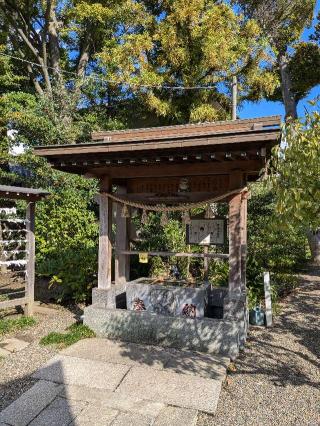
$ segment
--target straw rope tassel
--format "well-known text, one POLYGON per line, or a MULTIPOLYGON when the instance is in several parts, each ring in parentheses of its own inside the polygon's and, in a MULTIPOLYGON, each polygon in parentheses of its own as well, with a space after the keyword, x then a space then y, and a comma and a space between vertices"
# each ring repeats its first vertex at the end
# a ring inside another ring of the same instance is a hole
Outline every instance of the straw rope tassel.
POLYGON ((144 210, 142 216, 147 220, 147 211, 164 212, 187 211, 194 208, 198 207, 202 207, 208 204, 211 204, 222 200, 232 195, 237 193, 246 192, 248 188, 239 188, 222 195, 199 202, 191 203, 187 203, 177 206, 152 205, 145 204, 127 200, 121 198, 109 193, 106 193, 107 196, 114 201, 124 205, 136 208, 144 210))

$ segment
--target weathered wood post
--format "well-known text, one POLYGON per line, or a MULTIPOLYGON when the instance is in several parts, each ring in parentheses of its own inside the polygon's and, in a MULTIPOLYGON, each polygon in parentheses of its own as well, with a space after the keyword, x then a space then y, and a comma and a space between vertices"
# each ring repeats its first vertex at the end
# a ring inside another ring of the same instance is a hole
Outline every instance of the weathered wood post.
POLYGON ((26 235, 27 243, 26 241, 27 259, 26 271, 27 279, 26 288, 27 304, 25 310, 25 315, 29 316, 33 315, 34 296, 35 274, 35 202, 28 202, 26 213, 26 235))
MULTIPOLYGON (((128 223, 129 219, 125 217, 122 217, 122 205, 119 203, 117 203, 116 214, 116 231, 115 244, 116 248, 115 255, 115 284, 121 284, 127 282, 130 278, 130 270, 129 256, 124 254, 119 253, 119 251, 127 250, 129 249, 128 236, 128 223)), ((127 188, 123 185, 117 187, 117 195, 123 195, 127 193, 127 188)))
POLYGON ((241 207, 241 282, 242 290, 245 291, 246 287, 246 270, 247 248, 247 208, 248 192, 243 192, 242 194, 241 207))
POLYGON ((112 253, 111 235, 112 227, 112 202, 107 195, 111 190, 111 180, 107 175, 100 179, 100 191, 99 214, 100 218, 99 231, 99 242, 98 265, 98 289, 111 289, 111 275, 112 253))
POLYGON ((224 318, 235 320, 239 339, 240 346, 243 346, 246 340, 248 325, 247 301, 244 289, 245 271, 244 267, 245 263, 244 254, 244 227, 245 221, 244 212, 245 208, 243 204, 242 193, 238 192, 236 195, 232 196, 229 202, 229 293, 224 302, 224 318))
POLYGON ((239 193, 233 196, 232 196, 229 202, 229 295, 240 295, 242 286, 241 281, 241 201, 242 195, 239 193))

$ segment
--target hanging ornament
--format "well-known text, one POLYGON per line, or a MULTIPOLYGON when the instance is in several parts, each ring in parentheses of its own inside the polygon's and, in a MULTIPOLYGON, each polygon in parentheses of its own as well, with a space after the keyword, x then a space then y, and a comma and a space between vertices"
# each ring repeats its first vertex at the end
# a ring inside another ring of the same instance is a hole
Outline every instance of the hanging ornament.
POLYGON ((141 222, 142 224, 146 224, 148 220, 148 216, 146 210, 143 210, 141 218, 141 222))
POLYGON ((163 211, 162 213, 160 222, 161 226, 166 226, 168 223, 168 216, 166 211, 163 211))
POLYGON ((130 214, 128 208, 126 204, 123 204, 121 213, 121 217, 124 218, 129 218, 130 216, 130 214))
POLYGON ((188 209, 187 211, 184 211, 182 215, 182 219, 184 224, 187 225, 189 225, 191 222, 191 220, 188 209))

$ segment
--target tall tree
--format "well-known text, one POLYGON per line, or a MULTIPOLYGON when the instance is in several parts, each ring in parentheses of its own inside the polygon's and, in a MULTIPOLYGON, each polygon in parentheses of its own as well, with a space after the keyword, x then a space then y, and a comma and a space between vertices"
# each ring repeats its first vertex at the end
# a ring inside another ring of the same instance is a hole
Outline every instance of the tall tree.
POLYGON ((282 100, 285 107, 286 119, 297 118, 297 103, 306 96, 312 87, 320 83, 320 75, 319 71, 320 61, 320 52, 319 47, 313 42, 301 42, 301 36, 305 28, 311 24, 313 16, 316 0, 234 0, 242 9, 248 19, 255 19, 258 23, 268 41, 271 48, 270 63, 270 68, 280 75, 280 90, 275 92, 271 98, 274 100, 282 100))
POLYGON ((243 98, 256 98, 273 91, 276 83, 273 74, 261 67, 264 57, 259 28, 253 20, 245 21, 226 4, 207 0, 173 1, 165 0, 161 2, 149 0, 144 0, 138 3, 139 12, 134 19, 127 16, 112 40, 106 40, 103 51, 97 55, 104 65, 108 78, 119 82, 124 81, 130 84, 128 94, 139 100, 150 110, 155 112, 165 122, 195 122, 230 118, 230 84, 233 75, 237 75, 239 80, 239 88, 243 98), (211 90, 194 89, 200 86, 211 90))

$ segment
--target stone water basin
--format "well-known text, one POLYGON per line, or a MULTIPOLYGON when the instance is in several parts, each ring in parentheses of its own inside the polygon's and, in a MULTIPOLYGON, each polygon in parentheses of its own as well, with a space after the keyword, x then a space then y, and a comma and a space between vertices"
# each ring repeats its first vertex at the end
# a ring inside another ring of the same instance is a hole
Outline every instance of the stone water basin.
POLYGON ((190 318, 203 318, 208 301, 210 290, 210 284, 202 282, 193 282, 185 280, 178 280, 170 279, 160 280, 149 278, 141 278, 127 283, 126 294, 127 306, 127 310, 146 311, 161 315, 176 316, 182 316, 190 318))

